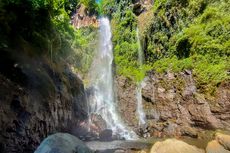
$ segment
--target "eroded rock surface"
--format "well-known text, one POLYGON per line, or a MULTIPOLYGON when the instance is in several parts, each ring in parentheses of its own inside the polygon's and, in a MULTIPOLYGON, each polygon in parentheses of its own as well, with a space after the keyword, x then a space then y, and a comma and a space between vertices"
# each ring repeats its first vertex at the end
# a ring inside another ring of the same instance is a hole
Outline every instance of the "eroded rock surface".
POLYGON ((88 26, 98 27, 99 25, 99 21, 98 23, 97 16, 95 14, 91 14, 86 8, 84 5, 80 5, 78 9, 76 11, 75 15, 73 15, 72 19, 72 23, 74 27, 78 29, 82 27, 90 27, 88 26))
POLYGON ((153 4, 153 0, 134 0, 133 3, 133 12, 137 15, 139 15, 144 12, 151 9, 153 4))
MULTIPOLYGON (((151 73, 144 79, 144 86, 142 90, 142 101, 147 120, 147 124, 144 129, 140 130, 139 135, 163 137, 166 136, 189 136, 194 138, 198 137, 198 133, 204 130, 213 130, 221 128, 222 129, 230 130, 230 83, 228 82, 222 83, 217 89, 216 93, 210 96, 203 93, 197 88, 196 83, 192 76, 193 75, 191 71, 188 70, 180 73, 167 73, 162 75, 151 73)), ((126 123, 135 129, 139 128, 134 126, 138 124, 138 118, 135 116, 136 112, 136 106, 137 100, 135 95, 136 85, 127 78, 118 76, 116 79, 116 84, 118 92, 119 109, 126 123)))

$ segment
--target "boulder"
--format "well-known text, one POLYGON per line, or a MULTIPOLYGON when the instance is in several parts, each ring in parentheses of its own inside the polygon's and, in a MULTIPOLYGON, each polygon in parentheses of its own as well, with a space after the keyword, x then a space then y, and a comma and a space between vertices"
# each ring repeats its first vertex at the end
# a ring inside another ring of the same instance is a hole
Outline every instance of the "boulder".
POLYGON ((230 135, 220 134, 222 133, 216 133, 216 138, 215 136, 216 139, 225 149, 230 150, 230 135))
POLYGON ((201 149, 199 149, 196 147, 188 144, 182 141, 175 139, 168 139, 162 142, 156 142, 151 149, 150 153, 205 153, 205 151, 201 149))
POLYGON ((106 129, 102 131, 99 135, 99 139, 102 141, 112 141, 112 130, 110 129, 106 129))
POLYGON ((106 129, 107 124, 105 120, 103 119, 101 115, 97 114, 91 114, 90 119, 91 117, 91 123, 90 127, 91 125, 91 130, 96 130, 94 131, 100 133, 102 131, 106 129))
POLYGON ((72 135, 65 133, 57 133, 50 136, 49 136, 44 140, 42 142, 35 152, 36 153, 93 153, 83 142, 76 137, 72 135))
POLYGON ((210 142, 209 142, 206 148, 206 153, 230 153, 230 151, 226 150, 223 146, 218 143, 218 141, 214 140, 210 142))
POLYGON ((198 133, 197 132, 194 128, 186 126, 181 129, 182 136, 188 136, 193 138, 197 138, 198 137, 198 133))
POLYGON ((147 153, 147 151, 143 150, 139 151, 136 153, 147 153))

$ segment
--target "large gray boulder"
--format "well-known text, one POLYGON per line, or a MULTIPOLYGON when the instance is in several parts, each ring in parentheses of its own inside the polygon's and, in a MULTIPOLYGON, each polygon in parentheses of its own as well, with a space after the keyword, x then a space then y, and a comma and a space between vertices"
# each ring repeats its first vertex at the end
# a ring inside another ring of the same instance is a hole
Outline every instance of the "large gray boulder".
POLYGON ((162 142, 156 142, 151 149, 150 153, 205 153, 205 151, 201 149, 199 149, 196 147, 188 144, 182 141, 175 139, 168 139, 162 142))
POLYGON ((65 133, 58 133, 47 137, 40 145, 35 152, 36 153, 93 153, 83 142, 76 137, 72 135, 65 133))

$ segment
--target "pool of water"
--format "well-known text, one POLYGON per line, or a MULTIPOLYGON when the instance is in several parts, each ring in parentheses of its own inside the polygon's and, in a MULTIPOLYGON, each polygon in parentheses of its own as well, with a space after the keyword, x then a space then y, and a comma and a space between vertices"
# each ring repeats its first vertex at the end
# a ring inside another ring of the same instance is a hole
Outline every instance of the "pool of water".
MULTIPOLYGON (((167 139, 169 139, 169 137, 167 138, 150 138, 146 139, 130 140, 118 140, 109 142, 93 141, 86 142, 86 145, 93 150, 98 151, 101 153, 107 153, 111 152, 112 153, 116 150, 149 150, 153 145, 155 143, 158 141, 163 141, 167 139)), ((208 143, 209 142, 214 139, 214 134, 219 131, 206 131, 204 132, 199 134, 198 138, 183 137, 177 138, 177 139, 185 142, 191 145, 193 145, 199 148, 204 149, 205 149, 208 143)), ((230 132, 225 131, 221 131, 221 133, 230 134, 230 132)))

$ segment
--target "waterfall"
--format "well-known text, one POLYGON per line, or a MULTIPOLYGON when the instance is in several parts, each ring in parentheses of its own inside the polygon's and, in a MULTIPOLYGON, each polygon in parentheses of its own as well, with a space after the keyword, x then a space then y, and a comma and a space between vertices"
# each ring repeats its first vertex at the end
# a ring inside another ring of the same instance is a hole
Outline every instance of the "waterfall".
POLYGON ((106 122, 107 124, 107 128, 112 129, 113 133, 118 134, 127 139, 130 139, 135 137, 135 133, 128 129, 123 123, 119 116, 116 108, 117 108, 114 92, 113 83, 114 85, 112 69, 113 61, 113 49, 111 40, 112 36, 111 32, 110 23, 108 19, 106 18, 102 18, 99 20, 100 26, 100 40, 98 49, 96 53, 95 57, 91 70, 90 74, 91 80, 91 85, 93 89, 93 95, 90 102, 90 113, 97 114, 101 116, 106 122))
MULTIPOLYGON (((139 125, 144 125, 146 122, 146 117, 143 109, 142 100, 142 90, 144 82, 143 80, 137 84, 136 92, 137 106, 137 114, 139 118, 139 125)), ((143 54, 140 41, 139 34, 139 30, 137 27, 137 32, 136 34, 138 46, 138 60, 140 71, 142 71, 142 73, 144 73, 143 70, 143 54)))

